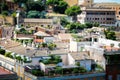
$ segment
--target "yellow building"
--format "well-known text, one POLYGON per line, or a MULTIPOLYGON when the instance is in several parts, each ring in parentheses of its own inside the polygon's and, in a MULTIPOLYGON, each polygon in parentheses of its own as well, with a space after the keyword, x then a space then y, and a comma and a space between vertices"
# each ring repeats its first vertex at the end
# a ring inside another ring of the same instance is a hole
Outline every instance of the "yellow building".
POLYGON ((115 10, 116 18, 118 20, 120 20, 120 4, 116 3, 98 3, 94 4, 94 6, 101 7, 112 8, 110 9, 115 10))
POLYGON ((63 0, 68 3, 69 6, 78 5, 78 0, 63 0))

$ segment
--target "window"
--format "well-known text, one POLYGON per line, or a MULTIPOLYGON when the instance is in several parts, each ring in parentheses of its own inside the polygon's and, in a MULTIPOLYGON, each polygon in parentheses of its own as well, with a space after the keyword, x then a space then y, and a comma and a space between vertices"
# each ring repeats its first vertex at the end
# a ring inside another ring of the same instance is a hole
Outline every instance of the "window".
POLYGON ((112 75, 109 75, 108 78, 108 80, 112 80, 112 75))
POLYGON ((118 75, 117 76, 117 80, 120 80, 120 74, 118 75))

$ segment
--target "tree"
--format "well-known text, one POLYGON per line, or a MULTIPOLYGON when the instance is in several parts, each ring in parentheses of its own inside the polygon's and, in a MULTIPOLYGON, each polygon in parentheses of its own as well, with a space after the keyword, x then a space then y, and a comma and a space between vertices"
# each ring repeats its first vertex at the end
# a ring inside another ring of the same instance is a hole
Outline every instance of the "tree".
MULTIPOLYGON (((27 11, 31 11, 29 10, 36 11, 41 11, 45 10, 45 6, 42 2, 42 0, 33 1, 35 0, 28 2, 26 3, 27 7, 27 11)), ((30 0, 28 0, 28 1, 29 1, 30 0)))
POLYGON ((7 16, 9 15, 8 11, 2 11, 2 15, 7 16))
POLYGON ((59 4, 59 0, 47 0, 46 4, 47 2, 47 5, 49 5, 53 7, 55 6, 53 5, 58 5, 59 4))
POLYGON ((8 9, 8 5, 4 2, 0 4, 2 5, 0 6, 1 8, 1 13, 3 11, 7 11, 8 9))
POLYGON ((96 22, 92 25, 95 27, 99 27, 99 23, 96 23, 96 22))
POLYGON ((93 24, 88 22, 86 23, 85 24, 87 28, 92 28, 93 26, 93 24))
POLYGON ((48 6, 52 6, 54 12, 64 14, 66 9, 67 9, 68 5, 65 1, 61 0, 47 0, 47 4, 48 6))
POLYGON ((5 51, 6 52, 4 49, 0 49, 0 54, 5 55, 5 51))
POLYGON ((77 15, 81 13, 82 12, 79 6, 73 6, 71 7, 66 9, 65 14, 69 15, 67 16, 72 16, 74 21, 78 20, 77 19, 77 15))
POLYGON ((13 0, 14 3, 25 3, 29 0, 13 0))
POLYGON ((66 20, 68 19, 62 18, 60 20, 62 26, 64 27, 68 24, 71 24, 66 20))
POLYGON ((45 14, 47 14, 43 11, 41 12, 39 11, 29 11, 27 15, 27 18, 45 18, 45 14))
POLYGON ((59 4, 55 6, 54 7, 54 11, 61 14, 64 14, 66 9, 67 9, 68 5, 65 1, 59 1, 59 4))
POLYGON ((116 37, 115 32, 109 30, 105 30, 104 33, 107 39, 116 40, 116 37))

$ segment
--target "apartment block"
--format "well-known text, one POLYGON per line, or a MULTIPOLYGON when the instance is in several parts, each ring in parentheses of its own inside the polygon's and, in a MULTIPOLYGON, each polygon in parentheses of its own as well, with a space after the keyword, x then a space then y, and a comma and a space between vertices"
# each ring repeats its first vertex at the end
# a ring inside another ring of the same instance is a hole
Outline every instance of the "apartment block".
POLYGON ((94 23, 99 23, 100 25, 109 26, 115 26, 116 19, 115 14, 115 10, 110 9, 110 8, 96 7, 84 7, 82 8, 82 12, 79 16, 78 14, 78 21, 83 24, 87 22, 94 23))
POLYGON ((93 5, 95 6, 99 7, 97 6, 102 7, 109 8, 113 10, 115 10, 116 19, 119 20, 120 20, 120 4, 118 3, 97 3, 93 5))

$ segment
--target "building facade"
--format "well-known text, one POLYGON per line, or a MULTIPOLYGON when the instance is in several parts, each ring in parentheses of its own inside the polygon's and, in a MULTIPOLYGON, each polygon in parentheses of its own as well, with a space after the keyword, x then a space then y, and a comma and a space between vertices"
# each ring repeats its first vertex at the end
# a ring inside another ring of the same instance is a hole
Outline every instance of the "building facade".
POLYGON ((78 5, 83 6, 92 6, 92 5, 94 1, 92 0, 78 0, 78 5))
POLYGON ((83 24, 87 23, 85 22, 95 23, 99 23, 100 25, 111 26, 115 26, 116 19, 115 15, 115 11, 108 8, 94 7, 84 7, 83 9, 82 7, 82 12, 79 16, 78 14, 78 21, 83 24))
POLYGON ((120 4, 118 3, 97 3, 93 5, 98 7, 99 6, 112 9, 113 10, 115 10, 116 19, 119 20, 120 20, 120 4))
POLYGON ((106 52, 104 55, 104 56, 106 60, 106 80, 120 80, 120 70, 119 65, 120 67, 120 61, 119 63, 120 59, 120 53, 119 55, 120 51, 113 51, 115 52, 111 51, 113 52, 106 52))

